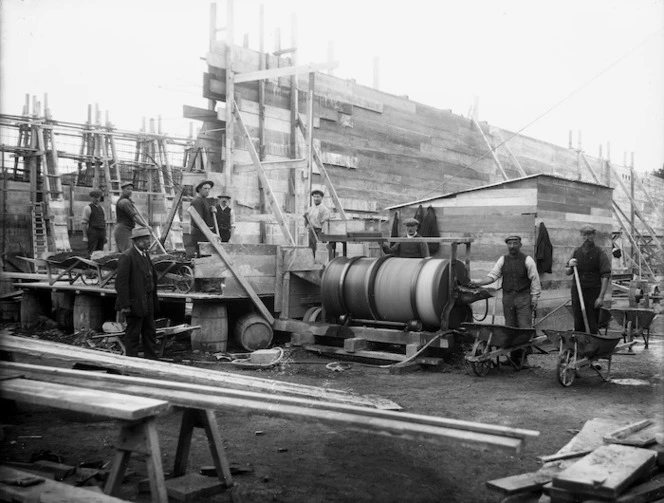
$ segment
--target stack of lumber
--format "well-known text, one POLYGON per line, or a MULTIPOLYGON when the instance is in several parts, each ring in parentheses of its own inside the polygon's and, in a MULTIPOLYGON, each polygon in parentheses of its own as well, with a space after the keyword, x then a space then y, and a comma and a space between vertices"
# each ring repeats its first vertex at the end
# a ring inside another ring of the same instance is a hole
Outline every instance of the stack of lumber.
MULTIPOLYGON (((110 390, 128 395, 135 395, 168 401, 171 405, 197 409, 231 411, 310 422, 408 440, 422 441, 447 446, 453 445, 482 450, 497 450, 519 454, 528 438, 536 438, 540 432, 529 430, 422 415, 382 410, 367 406, 370 402, 352 401, 353 395, 346 395, 347 400, 340 400, 345 395, 336 393, 337 401, 331 401, 334 395, 321 388, 306 387, 312 396, 303 399, 305 387, 300 388, 300 396, 290 396, 278 390, 293 390, 292 384, 270 381, 273 389, 269 390, 263 385, 260 392, 237 388, 233 389, 222 385, 224 373, 205 370, 206 384, 186 382, 192 369, 167 363, 169 372, 162 372, 160 376, 145 377, 146 372, 141 376, 117 375, 3 361, 0 365, 0 376, 21 377, 36 380, 98 390, 110 390), (316 389, 320 391, 318 399, 313 399, 313 393, 316 389)), ((141 374, 140 368, 149 369, 150 364, 164 364, 125 357, 72 348, 74 356, 89 353, 85 361, 101 367, 105 362, 114 361, 114 368, 123 370, 132 369, 132 373, 141 374), (124 369, 118 364, 122 361, 128 362, 124 369), (131 366, 136 361, 138 368, 131 366)), ((0 337, 0 346, 4 351, 27 352, 20 345, 41 342, 18 338, 0 337)), ((59 353, 42 348, 42 357, 50 357, 59 353)), ((71 362, 78 358, 73 356, 71 362)))
POLYGON ((664 446, 656 440, 657 433, 662 431, 662 420, 643 420, 625 425, 623 421, 596 418, 587 422, 579 433, 554 455, 539 457, 543 465, 541 470, 486 482, 488 487, 507 496, 505 502, 512 501, 519 495, 529 494, 531 499, 526 500, 540 503, 585 502, 611 502, 630 503, 658 501, 664 498, 664 446))

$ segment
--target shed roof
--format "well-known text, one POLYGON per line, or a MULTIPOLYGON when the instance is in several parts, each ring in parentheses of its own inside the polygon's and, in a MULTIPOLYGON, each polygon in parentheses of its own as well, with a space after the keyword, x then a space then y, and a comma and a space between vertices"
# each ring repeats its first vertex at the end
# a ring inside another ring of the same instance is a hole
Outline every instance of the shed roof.
POLYGON ((571 181, 582 184, 591 185, 613 190, 613 188, 608 186, 595 183, 572 179, 564 177, 546 174, 534 174, 527 176, 481 186, 446 194, 438 195, 395 205, 384 208, 387 210, 391 210, 429 202, 435 200, 455 197, 456 195, 465 193, 481 191, 487 189, 493 189, 497 187, 504 186, 525 180, 543 177, 567 181, 571 181))

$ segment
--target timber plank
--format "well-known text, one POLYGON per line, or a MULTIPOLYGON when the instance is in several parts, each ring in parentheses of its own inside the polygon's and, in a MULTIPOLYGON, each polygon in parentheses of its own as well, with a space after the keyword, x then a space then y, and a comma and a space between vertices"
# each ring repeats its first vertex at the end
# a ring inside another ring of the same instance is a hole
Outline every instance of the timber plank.
POLYGON ((623 491, 655 465, 657 454, 653 451, 620 445, 611 444, 601 446, 554 477, 552 481, 552 487, 574 492, 578 492, 611 498, 617 498, 623 491))
POLYGON ((146 398, 139 398, 123 394, 106 392, 102 393, 88 389, 61 385, 48 382, 41 382, 25 379, 11 379, 3 382, 0 392, 0 396, 5 399, 14 400, 33 404, 42 405, 118 419, 132 421, 153 416, 168 409, 168 403, 162 400, 157 400, 146 398))
POLYGON ((542 488, 543 485, 551 481, 551 475, 545 473, 535 472, 525 473, 492 480, 485 482, 488 489, 498 491, 507 496, 515 494, 533 492, 542 488))

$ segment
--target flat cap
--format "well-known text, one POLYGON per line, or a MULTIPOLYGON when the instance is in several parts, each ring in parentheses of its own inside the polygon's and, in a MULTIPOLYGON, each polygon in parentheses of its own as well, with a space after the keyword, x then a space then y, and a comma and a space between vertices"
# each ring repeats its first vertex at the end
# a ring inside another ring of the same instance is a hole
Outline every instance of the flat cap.
POLYGON ((122 188, 125 188, 127 186, 134 186, 134 183, 130 181, 128 181, 123 183, 119 186, 122 188))
POLYGON ((415 218, 407 218, 403 220, 403 225, 409 226, 410 225, 415 225, 419 226, 420 224, 420 222, 415 218))
POLYGON ((149 228, 140 226, 136 226, 138 227, 133 228, 131 234, 131 239, 135 239, 143 237, 150 237, 151 235, 149 228))
POLYGON ((207 180, 202 182, 201 182, 195 187, 195 191, 198 192, 199 192, 202 187, 207 184, 208 185, 209 185, 211 189, 214 185, 214 182, 207 180))
POLYGON ((318 194, 324 197, 324 193, 323 190, 319 189, 315 189, 311 191, 311 195, 314 196, 312 195, 318 194))
POLYGON ((91 191, 90 190, 89 195, 91 197, 100 197, 102 196, 102 192, 99 190, 95 189, 91 191))
POLYGON ((584 225, 580 230, 581 233, 583 234, 592 233, 596 233, 596 229, 593 226, 589 225, 584 225))
POLYGON ((511 235, 505 238, 505 243, 515 240, 521 242, 521 237, 517 235, 511 235))

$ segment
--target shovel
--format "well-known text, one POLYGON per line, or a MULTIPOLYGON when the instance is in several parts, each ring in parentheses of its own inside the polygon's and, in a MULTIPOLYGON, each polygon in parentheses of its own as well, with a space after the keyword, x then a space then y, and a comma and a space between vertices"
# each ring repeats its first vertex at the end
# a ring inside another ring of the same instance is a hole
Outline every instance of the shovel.
POLYGON ((588 319, 585 304, 583 297, 582 292, 579 275, 576 265, 572 267, 574 275, 575 281, 580 303, 583 319, 586 333, 590 333, 588 319))

